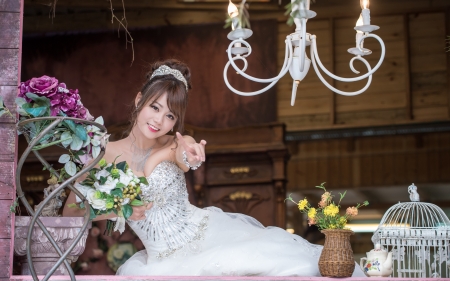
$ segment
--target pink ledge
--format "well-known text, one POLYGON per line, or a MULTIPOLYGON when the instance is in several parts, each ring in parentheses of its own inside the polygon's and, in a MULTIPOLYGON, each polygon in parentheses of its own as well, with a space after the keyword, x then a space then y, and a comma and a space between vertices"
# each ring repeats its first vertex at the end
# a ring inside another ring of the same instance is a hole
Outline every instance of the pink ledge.
MULTIPOLYGON (((82 281, 89 281, 87 280, 98 281, 123 280, 137 280, 170 281, 199 280, 230 281, 240 280, 247 281, 284 281, 282 280, 291 281, 315 281, 326 280, 330 281, 334 280, 343 281, 363 281, 361 280, 370 281, 422 281, 450 281, 450 278, 405 278, 383 277, 357 278, 338 278, 316 277, 250 277, 228 276, 150 276, 112 276, 108 275, 106 276, 78 275, 75 280, 82 281)), ((11 276, 10 280, 23 281, 33 280, 31 276, 11 276)), ((57 281, 64 281, 71 280, 69 276, 53 276, 48 280, 57 281)), ((43 279, 44 276, 39 276, 39 280, 43 279)))

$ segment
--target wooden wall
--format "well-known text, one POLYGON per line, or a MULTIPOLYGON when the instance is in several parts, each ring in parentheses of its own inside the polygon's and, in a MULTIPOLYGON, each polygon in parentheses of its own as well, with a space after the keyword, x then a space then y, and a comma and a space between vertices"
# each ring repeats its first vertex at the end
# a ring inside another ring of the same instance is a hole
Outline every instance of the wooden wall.
MULTIPOLYGON (((11 274, 12 262, 12 242, 11 238, 14 231, 11 227, 13 214, 10 213, 10 207, 15 196, 15 189, 14 185, 16 146, 17 137, 15 129, 15 119, 5 115, 0 118, 0 212, 1 215, 0 220, 0 280, 8 280, 11 274)), ((16 116, 13 104, 17 93, 18 80, 20 69, 21 35, 22 12, 21 1, 17 0, 8 0, 4 1, 0 1, 0 95, 5 102, 6 106, 12 109, 13 116, 16 116)))

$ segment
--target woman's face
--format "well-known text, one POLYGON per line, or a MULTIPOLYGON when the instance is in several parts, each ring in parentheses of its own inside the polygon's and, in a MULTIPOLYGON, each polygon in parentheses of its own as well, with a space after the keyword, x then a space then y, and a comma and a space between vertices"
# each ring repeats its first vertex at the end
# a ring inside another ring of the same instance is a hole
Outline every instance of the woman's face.
POLYGON ((167 93, 165 93, 156 100, 152 100, 147 103, 142 109, 139 113, 137 119, 137 126, 144 136, 151 139, 157 138, 166 134, 173 128, 178 118, 170 110, 167 103, 167 93))

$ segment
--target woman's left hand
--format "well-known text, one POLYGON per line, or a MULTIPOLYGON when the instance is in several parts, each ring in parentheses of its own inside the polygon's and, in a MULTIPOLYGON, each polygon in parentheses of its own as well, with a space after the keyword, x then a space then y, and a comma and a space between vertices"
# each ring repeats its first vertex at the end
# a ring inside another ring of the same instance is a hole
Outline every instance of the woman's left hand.
POLYGON ((180 145, 181 145, 186 153, 188 164, 189 162, 190 166, 195 166, 205 161, 205 145, 207 144, 205 140, 202 140, 198 143, 188 143, 185 139, 181 134, 177 132, 176 135, 180 145))

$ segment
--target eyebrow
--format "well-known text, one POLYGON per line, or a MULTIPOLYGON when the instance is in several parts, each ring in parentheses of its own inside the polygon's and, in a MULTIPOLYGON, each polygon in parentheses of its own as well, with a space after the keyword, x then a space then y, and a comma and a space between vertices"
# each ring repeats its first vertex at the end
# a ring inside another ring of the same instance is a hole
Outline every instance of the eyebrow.
POLYGON ((165 106, 163 106, 159 103, 156 101, 154 101, 153 104, 156 104, 163 108, 165 106))

